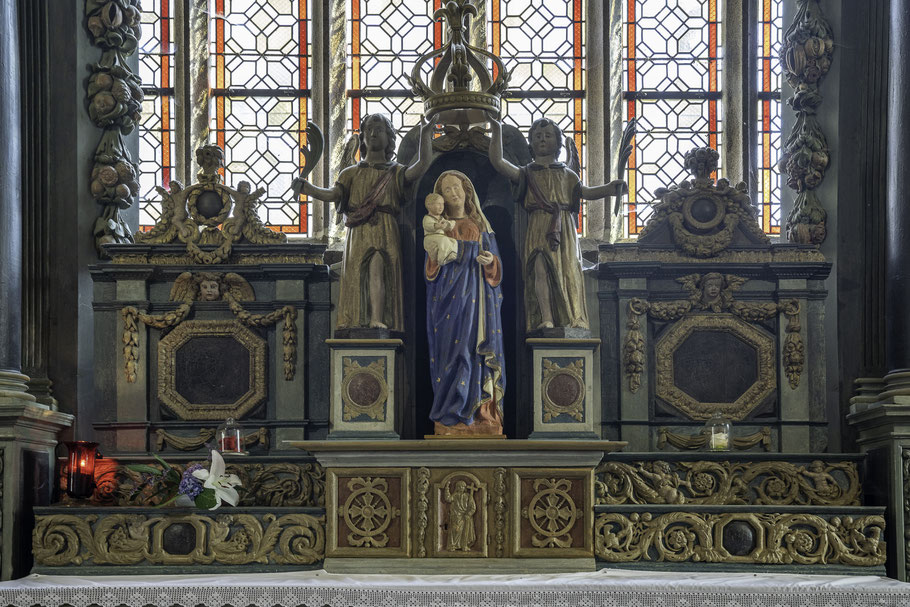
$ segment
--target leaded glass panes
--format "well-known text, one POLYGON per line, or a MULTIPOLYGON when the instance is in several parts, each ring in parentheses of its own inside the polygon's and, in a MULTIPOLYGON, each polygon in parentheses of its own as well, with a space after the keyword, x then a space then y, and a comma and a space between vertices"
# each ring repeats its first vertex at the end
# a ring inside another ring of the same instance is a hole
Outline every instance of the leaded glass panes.
POLYGON ((502 58, 506 68, 511 74, 509 89, 503 101, 504 120, 526 133, 534 119, 546 117, 560 125, 566 135, 573 138, 580 155, 582 169, 585 164, 585 130, 586 126, 585 91, 585 12, 583 0, 490 0, 488 7, 488 49, 502 58))
POLYGON ((782 0, 758 0, 759 9, 758 22, 758 146, 757 154, 758 166, 757 201, 760 225, 766 234, 780 234, 781 208, 781 181, 777 166, 781 151, 781 65, 780 61, 782 20, 782 0))
POLYGON ((675 184, 687 177, 683 164, 684 153, 695 147, 709 146, 720 151, 722 120, 720 76, 722 62, 721 25, 722 0, 623 0, 624 94, 627 120, 638 118, 638 126, 634 152, 629 161, 628 179, 630 190, 627 208, 626 232, 630 235, 637 235, 650 215, 653 192, 658 188, 675 184))
POLYGON ((174 55, 176 46, 173 41, 174 27, 174 0, 146 0, 142 4, 140 49, 139 54, 139 76, 143 84, 144 98, 139 134, 140 228, 148 229, 157 221, 161 210, 161 200, 154 188, 158 186, 169 187, 175 166, 174 113, 174 55))
POLYGON ((419 122, 423 111, 422 100, 413 96, 406 78, 420 56, 442 45, 442 25, 433 21, 433 12, 441 6, 442 0, 349 0, 346 28, 348 44, 348 59, 350 68, 346 72, 348 132, 358 132, 362 117, 376 112, 389 116, 400 137, 419 122))
POLYGON ((225 181, 236 187, 240 180, 247 180, 255 187, 267 188, 259 214, 267 225, 283 232, 306 234, 309 226, 308 207, 303 196, 294 201, 290 186, 304 162, 299 149, 305 142, 310 93, 309 5, 307 0, 212 0, 214 10, 210 23, 209 37, 210 43, 211 127, 212 139, 225 150, 225 181))

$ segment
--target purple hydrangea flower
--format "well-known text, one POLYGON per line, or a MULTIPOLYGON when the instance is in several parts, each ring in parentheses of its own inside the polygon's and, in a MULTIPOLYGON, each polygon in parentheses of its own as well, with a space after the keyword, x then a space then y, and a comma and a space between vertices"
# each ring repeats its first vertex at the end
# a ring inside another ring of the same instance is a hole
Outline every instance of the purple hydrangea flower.
POLYGON ((202 464, 193 464, 186 469, 183 474, 179 486, 178 492, 194 500, 204 490, 202 481, 193 476, 193 471, 203 469, 202 464))

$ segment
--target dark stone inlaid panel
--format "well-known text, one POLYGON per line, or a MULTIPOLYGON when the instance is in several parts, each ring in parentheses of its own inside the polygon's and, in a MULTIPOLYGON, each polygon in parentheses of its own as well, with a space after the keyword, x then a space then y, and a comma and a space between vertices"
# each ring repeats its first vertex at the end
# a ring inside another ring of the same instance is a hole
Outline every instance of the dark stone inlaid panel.
POLYGON ((706 330, 695 330, 679 346, 674 353, 674 384, 699 402, 729 403, 737 400, 757 379, 758 374, 757 361, 757 353, 754 347, 730 332, 706 330))
POLYGON ((229 404, 235 402, 251 389, 250 378, 250 352, 245 346, 232 337, 226 336, 203 336, 192 338, 176 351, 175 379, 177 392, 190 403, 199 404, 229 404))

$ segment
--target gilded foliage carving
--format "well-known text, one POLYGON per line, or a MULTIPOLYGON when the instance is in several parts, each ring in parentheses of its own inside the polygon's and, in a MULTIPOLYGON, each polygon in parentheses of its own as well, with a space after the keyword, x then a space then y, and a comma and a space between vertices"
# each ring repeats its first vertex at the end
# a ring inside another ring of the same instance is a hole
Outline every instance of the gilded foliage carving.
POLYGON ((428 523, 428 514, 429 502, 428 495, 430 480, 430 471, 426 468, 421 468, 417 470, 416 479, 417 501, 416 510, 417 532, 416 530, 417 553, 417 557, 425 557, 427 553, 425 543, 426 531, 428 523))
POLYGON ((816 460, 801 466, 782 461, 748 462, 708 461, 689 461, 671 462, 659 460, 651 462, 637 462, 633 464, 618 462, 605 462, 596 469, 595 483, 596 503, 606 505, 651 504, 746 505, 764 505, 787 506, 793 505, 860 506, 861 486, 855 462, 826 462, 816 460))
POLYGON ((728 248, 738 226, 755 244, 770 244, 770 240, 762 231, 757 222, 755 210, 748 195, 745 182, 732 187, 727 179, 720 179, 715 183, 711 176, 717 169, 719 156, 716 150, 709 148, 696 148, 685 154, 685 166, 694 179, 682 181, 678 186, 657 189, 654 195, 661 200, 654 205, 654 212, 639 235, 639 241, 644 243, 661 225, 668 224, 672 238, 677 247, 687 256, 702 258, 714 257, 728 248), (700 210, 693 212, 694 207, 700 210))
POLYGON ((187 564, 222 564, 226 565, 267 564, 311 564, 323 559, 325 551, 324 517, 300 513, 277 516, 273 514, 256 515, 239 513, 212 516, 197 514, 177 515, 113 514, 100 518, 96 515, 39 515, 33 535, 33 551, 37 565, 50 566, 82 565, 187 564), (168 527, 177 523, 194 527, 196 534, 195 547, 187 554, 169 554, 162 538, 168 527))
POLYGON ((585 366, 583 359, 578 359, 561 366, 556 362, 547 358, 543 358, 543 375, 541 383, 542 411, 543 421, 548 422, 560 416, 565 415, 579 422, 583 421, 585 392, 585 380, 584 376, 585 366), (567 377, 576 383, 577 394, 573 401, 563 404, 559 404, 552 399, 550 391, 550 384, 555 378, 567 377))
MULTIPOLYGON (((688 434, 672 432, 668 427, 659 427, 658 432, 658 440, 657 447, 662 450, 668 444, 680 450, 695 450, 705 448, 709 441, 709 434, 704 430, 696 434, 688 434)), ((733 437, 731 443, 733 450, 747 450, 760 444, 765 451, 771 451, 771 428, 766 426, 751 434, 733 437)))
POLYGON ((389 388, 386 379, 386 362, 385 358, 378 358, 363 367, 354 357, 343 357, 343 367, 341 387, 341 396, 343 404, 343 421, 349 421, 362 415, 371 420, 383 422, 386 418, 386 407, 389 395, 389 388), (372 401, 367 403, 361 402, 350 392, 352 382, 364 373, 373 380, 377 390, 372 401))
POLYGON ((734 295, 748 279, 731 274, 709 273, 705 274, 691 274, 676 279, 689 294, 687 299, 682 300, 651 302, 638 298, 630 299, 627 307, 626 318, 626 334, 623 344, 623 367, 629 383, 629 390, 634 393, 641 387, 641 377, 645 367, 645 342, 641 327, 641 317, 646 315, 657 320, 667 322, 676 321, 693 312, 703 311, 715 313, 727 312, 749 323, 767 320, 781 313, 787 320, 784 339, 781 346, 785 369, 791 389, 797 389, 805 362, 804 347, 801 332, 799 300, 793 299, 776 302, 744 302, 735 300, 734 295))
MULTIPOLYGON (((325 493, 325 471, 316 463, 238 463, 228 462, 227 473, 237 475, 246 490, 241 494, 240 506, 307 507, 324 507, 325 493)), ((90 503, 100 505, 135 506, 154 506, 158 503, 149 494, 140 492, 142 475, 118 464, 113 460, 103 459, 98 461, 95 479, 96 489, 90 503)), ((198 462, 205 465, 206 461, 192 461, 173 465, 181 473, 188 466, 198 462)), ((154 467, 160 468, 160 464, 148 463, 154 467)), ((65 478, 60 479, 61 484, 65 483, 65 478)))
POLYGON ((507 469, 499 467, 494 470, 493 494, 494 524, 494 549, 495 557, 500 558, 504 555, 505 537, 505 528, 506 522, 505 518, 507 509, 506 496, 507 487, 506 482, 507 469))
POLYGON ((706 513, 674 512, 656 516, 646 512, 641 514, 602 513, 596 516, 594 544, 597 559, 610 562, 632 562, 639 561, 780 564, 879 566, 885 563, 884 520, 883 516, 833 517, 830 521, 813 514, 706 513), (724 528, 732 524, 750 529, 753 544, 745 555, 740 550, 729 551, 723 544, 724 528))

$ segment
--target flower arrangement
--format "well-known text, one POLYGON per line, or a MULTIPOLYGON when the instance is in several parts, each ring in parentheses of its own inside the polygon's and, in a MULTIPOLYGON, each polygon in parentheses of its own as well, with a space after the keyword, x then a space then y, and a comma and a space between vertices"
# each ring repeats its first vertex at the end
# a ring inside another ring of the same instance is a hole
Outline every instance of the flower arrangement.
POLYGON ((192 506, 212 510, 217 509, 224 501, 235 507, 240 499, 236 487, 241 487, 241 480, 234 474, 225 474, 225 465, 223 456, 214 448, 211 452, 211 463, 208 470, 201 464, 194 464, 187 467, 182 473, 155 454, 155 459, 161 464, 162 468, 141 464, 128 464, 127 468, 144 475, 145 480, 139 488, 150 487, 154 496, 162 498, 159 507, 174 503, 179 506, 192 506))

